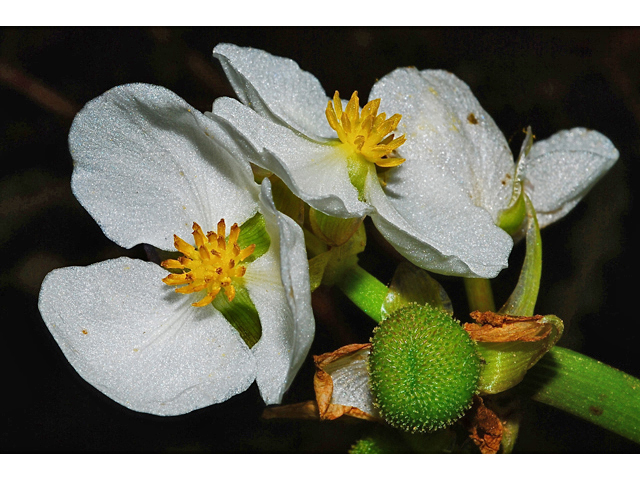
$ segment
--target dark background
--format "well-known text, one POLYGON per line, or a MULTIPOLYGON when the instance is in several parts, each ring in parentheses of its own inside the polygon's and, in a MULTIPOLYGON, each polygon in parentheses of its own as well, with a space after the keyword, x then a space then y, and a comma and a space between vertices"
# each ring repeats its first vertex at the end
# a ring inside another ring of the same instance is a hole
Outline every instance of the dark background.
MULTIPOLYGON (((582 126, 598 130, 610 138, 622 154, 617 164, 568 217, 543 230, 544 268, 537 312, 556 314, 565 321, 565 334, 560 343, 639 377, 637 315, 632 309, 636 252, 632 237, 638 215, 633 199, 640 156, 640 29, 505 29, 433 28, 426 29, 228 28, 6 28, 0 31, 0 216, 2 314, 6 411, 2 435, 2 452, 344 452, 367 429, 365 422, 354 420, 329 422, 260 420, 263 404, 255 386, 226 402, 173 419, 135 413, 111 401, 81 379, 68 364, 40 318, 36 303, 42 278, 54 268, 89 264, 123 255, 143 257, 141 247, 126 251, 110 242, 70 193, 72 165, 67 146, 67 133, 75 112, 85 103, 115 85, 143 81, 170 88, 199 110, 209 110, 215 97, 233 94, 211 52, 219 41, 257 47, 294 60, 318 77, 328 94, 337 89, 346 97, 356 89, 365 100, 374 81, 399 66, 449 70, 467 82, 517 152, 528 124, 540 140, 561 129, 582 126)), ((516 452, 640 452, 639 446, 547 406, 528 402, 516 452)), ((373 324, 337 293, 324 289, 315 294, 318 327, 311 353, 318 355, 348 343, 368 341, 373 324)), ((388 281, 395 265, 370 236, 363 264, 383 280, 388 281)), ((284 399, 287 404, 311 399, 313 367, 309 359, 284 399)), ((522 244, 513 251, 512 268, 495 281, 496 302, 504 301, 514 284, 522 254, 522 244)), ((463 318, 466 311, 459 280, 439 278, 454 300, 457 316, 463 318)))

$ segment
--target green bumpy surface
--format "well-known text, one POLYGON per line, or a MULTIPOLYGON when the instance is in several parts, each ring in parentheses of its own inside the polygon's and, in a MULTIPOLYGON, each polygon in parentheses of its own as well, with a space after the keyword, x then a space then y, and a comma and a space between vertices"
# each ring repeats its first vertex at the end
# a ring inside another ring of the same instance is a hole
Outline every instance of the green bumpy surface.
POLYGON ((388 453, 379 444, 375 439, 368 437, 356 442, 351 448, 348 453, 353 454, 379 454, 388 453))
POLYGON ((475 344, 457 321, 445 312, 426 305, 413 304, 402 308, 395 312, 375 329, 369 358, 370 384, 375 397, 376 406, 385 420, 393 426, 409 432, 427 432, 442 428, 458 420, 471 405, 473 396, 476 392, 480 375, 481 363, 475 344))

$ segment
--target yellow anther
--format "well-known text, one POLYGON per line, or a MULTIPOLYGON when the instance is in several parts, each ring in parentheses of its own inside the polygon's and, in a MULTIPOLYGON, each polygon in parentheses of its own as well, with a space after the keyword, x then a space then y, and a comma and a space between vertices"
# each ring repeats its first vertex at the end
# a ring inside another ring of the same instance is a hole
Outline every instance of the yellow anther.
POLYGON ((395 139, 391 132, 396 129, 402 117, 398 113, 387 119, 385 113, 377 114, 381 99, 376 99, 369 102, 360 111, 357 90, 353 94, 344 111, 343 111, 339 94, 336 90, 332 101, 329 102, 325 113, 329 124, 336 132, 341 142, 345 145, 351 146, 354 151, 360 154, 369 161, 383 167, 390 167, 400 165, 405 159, 392 156, 393 151, 405 142, 405 135, 395 139))
POLYGON ((234 279, 244 276, 247 267, 240 264, 254 252, 256 246, 253 244, 243 250, 237 245, 240 229, 236 223, 231 227, 229 238, 225 240, 226 227, 223 219, 217 225, 216 232, 208 232, 206 236, 199 225, 194 222, 193 229, 195 248, 174 234, 174 247, 185 256, 175 259, 169 259, 162 262, 163 267, 174 270, 182 270, 180 274, 172 273, 162 280, 166 284, 172 286, 187 284, 174 291, 185 294, 206 291, 206 295, 199 301, 191 305, 198 307, 206 306, 214 300, 222 288, 230 302, 234 299, 236 290, 232 283, 234 279))

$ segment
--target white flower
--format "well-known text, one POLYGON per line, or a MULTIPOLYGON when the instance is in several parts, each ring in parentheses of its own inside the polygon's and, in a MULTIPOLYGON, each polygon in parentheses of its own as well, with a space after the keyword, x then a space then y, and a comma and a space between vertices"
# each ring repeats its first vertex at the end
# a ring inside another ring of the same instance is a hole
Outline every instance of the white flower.
POLYGON ((451 73, 438 70, 418 70, 414 68, 399 68, 384 77, 373 86, 371 96, 383 98, 386 108, 403 112, 403 121, 397 130, 407 135, 407 142, 398 151, 407 158, 406 169, 397 169, 390 173, 394 186, 387 186, 387 191, 391 196, 404 195, 411 191, 437 189, 437 181, 433 181, 432 166, 438 167, 449 176, 455 179, 469 201, 489 212, 493 221, 497 222, 500 214, 509 204, 516 179, 523 180, 526 192, 531 199, 541 228, 557 220, 569 212, 590 189, 611 167, 619 157, 619 153, 608 138, 595 131, 582 128, 560 131, 548 139, 534 143, 527 155, 523 155, 515 166, 507 141, 486 111, 480 105, 467 85, 451 73))
POLYGON ((327 109, 329 100, 317 79, 289 59, 273 56, 260 50, 220 43, 214 50, 241 102, 222 97, 214 102, 212 115, 228 122, 230 134, 241 142, 248 142, 261 154, 255 163, 281 177, 293 192, 313 207, 327 214, 345 218, 369 215, 386 239, 413 263, 428 270, 451 275, 492 278, 507 265, 513 242, 510 236, 496 225, 500 214, 509 204, 517 175, 523 177, 543 225, 564 215, 615 161, 619 155, 609 140, 599 133, 580 129, 560 133, 546 141, 534 144, 524 164, 517 170, 505 138, 465 84, 451 73, 402 67, 384 77, 374 85, 369 99, 381 99, 379 107, 390 115, 401 114, 402 120, 393 124, 401 138, 388 139, 397 151, 378 162, 359 148, 371 138, 370 126, 363 127, 367 109, 377 114, 376 101, 371 101, 363 110, 358 133, 346 140, 340 134, 341 114, 348 107, 336 97, 327 109))
MULTIPOLYGON (((225 135, 218 125, 165 88, 138 84, 117 87, 88 103, 74 120, 69 139, 74 165, 72 191, 110 239, 126 248, 145 242, 163 250, 175 250, 174 245, 202 260, 198 267, 183 260, 191 269, 192 275, 183 281, 154 263, 124 257, 84 267, 70 267, 52 271, 43 282, 39 303, 42 317, 68 360, 82 377, 106 395, 133 410, 160 415, 178 415, 222 401, 247 389, 255 380, 266 403, 279 403, 308 352, 314 333, 305 245, 300 226, 275 210, 268 179, 260 187, 254 182, 249 163, 240 151, 230 151, 220 146, 218 138, 225 135), (219 310, 221 305, 242 316, 247 309, 257 313, 261 329, 258 341, 250 348, 219 310), (249 258, 255 247, 233 247, 247 224, 246 230, 256 235, 259 252, 249 258), (193 231, 198 250, 185 246, 193 231), (199 224, 217 232, 203 236, 199 224), (187 283, 181 289, 195 293, 177 293, 174 285, 187 283), (226 242, 226 225, 234 225, 226 242), (244 300, 233 298, 239 291, 244 300)), ((175 260, 164 264, 175 268, 175 260)))

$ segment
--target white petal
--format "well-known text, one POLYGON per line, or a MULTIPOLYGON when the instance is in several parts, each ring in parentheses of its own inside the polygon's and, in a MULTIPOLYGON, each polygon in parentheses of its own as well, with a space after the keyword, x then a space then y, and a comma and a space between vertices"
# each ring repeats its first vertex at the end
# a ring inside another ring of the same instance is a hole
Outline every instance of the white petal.
POLYGON ((535 208, 539 224, 541 228, 557 220, 567 214, 584 196, 593 186, 613 165, 619 157, 619 153, 609 139, 596 131, 580 128, 575 128, 557 133, 548 139, 534 143, 529 153, 518 166, 518 173, 525 181, 525 188, 535 208))
POLYGON ((206 230, 213 228, 222 217, 230 224, 241 223, 255 214, 257 207, 257 188, 253 182, 248 162, 233 157, 212 138, 224 134, 216 123, 191 107, 175 94, 161 87, 141 84, 116 87, 88 103, 75 118, 69 137, 70 148, 74 161, 72 189, 79 201, 96 220, 108 237, 127 249, 139 243, 148 243, 167 250, 173 250, 173 233, 188 239, 194 220, 206 230))
POLYGON ((139 260, 120 258, 84 267, 72 267, 55 270, 45 277, 40 294, 39 307, 44 321, 70 363, 83 378, 110 398, 133 410, 160 415, 179 415, 223 401, 247 389, 255 378, 255 360, 237 333, 213 307, 196 308, 189 305, 195 300, 192 295, 181 295, 160 281, 168 273, 157 265, 139 260))
POLYGON ((467 85, 451 73, 437 70, 418 71, 414 68, 400 68, 385 76, 373 86, 370 98, 381 98, 381 110, 390 115, 397 113, 403 115, 396 132, 406 135, 406 142, 398 150, 398 155, 408 160, 398 168, 411 169, 413 175, 404 175, 408 182, 405 188, 411 189, 420 187, 410 183, 413 177, 418 184, 434 166, 454 179, 475 204, 489 211, 495 222, 501 210, 506 207, 510 198, 514 165, 511 152, 504 137, 491 118, 481 106, 467 85), (415 157, 419 162, 408 162, 415 157))
POLYGON ((263 398, 267 404, 279 403, 305 359, 313 340, 315 329, 315 323, 312 311, 307 257, 302 229, 293 220, 277 211, 272 201, 270 180, 264 179, 262 186, 261 198, 266 226, 272 242, 268 252, 250 264, 245 275, 246 286, 260 316, 262 328, 262 337, 252 350, 257 361, 257 382, 263 398))
POLYGON ((264 179, 262 185, 260 197, 267 226, 271 233, 271 238, 276 238, 276 232, 279 236, 277 243, 279 247, 277 252, 280 266, 280 278, 283 284, 285 297, 291 314, 287 319, 286 329, 292 331, 292 342, 287 345, 290 366, 283 392, 289 387, 307 355, 315 334, 315 322, 311 302, 311 296, 307 255, 303 231, 297 223, 287 216, 276 210, 271 191, 271 185, 268 179, 264 179))
POLYGON ((249 142, 262 156, 252 160, 261 167, 271 171, 284 181, 293 193, 313 207, 330 215, 344 218, 365 216, 372 209, 366 204, 359 201, 357 189, 350 182, 347 167, 347 161, 341 148, 331 145, 315 142, 296 134, 291 130, 261 117, 249 108, 230 98, 219 98, 214 102, 212 117, 226 121, 237 134, 237 143, 249 142))
POLYGON ((240 100, 266 118, 285 126, 290 126, 302 133, 317 140, 324 138, 336 138, 336 134, 329 125, 324 114, 329 100, 318 80, 311 74, 303 70, 291 59, 275 56, 259 49, 239 47, 231 44, 218 44, 212 54, 219 59, 226 74, 240 100))
MULTIPOLYGON (((403 175, 410 175, 411 170, 399 168, 390 171, 384 191, 375 176, 368 176, 366 190, 369 201, 377 210, 370 216, 380 232, 403 256, 416 265, 429 271, 456 276, 492 278, 508 265, 508 259, 513 243, 510 236, 495 225, 489 213, 473 204, 465 192, 445 173, 434 168, 432 172, 416 180, 412 189, 408 189, 403 175)), ((420 161, 419 157, 410 161, 420 161)))
POLYGON ((370 348, 366 348, 354 352, 331 363, 323 369, 330 374, 333 384, 333 390, 331 400, 333 404, 356 407, 366 413, 375 417, 379 417, 379 414, 373 403, 373 395, 369 383, 368 359, 370 348))
POLYGON ((262 329, 262 334, 260 339, 252 349, 257 365, 256 380, 262 397, 267 404, 279 403, 285 391, 288 377, 291 367, 291 348, 295 341, 293 327, 293 315, 287 303, 285 292, 280 277, 277 248, 272 248, 248 266, 244 277, 245 285, 258 312, 262 329))

